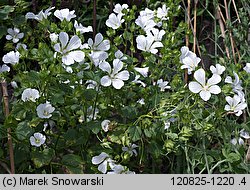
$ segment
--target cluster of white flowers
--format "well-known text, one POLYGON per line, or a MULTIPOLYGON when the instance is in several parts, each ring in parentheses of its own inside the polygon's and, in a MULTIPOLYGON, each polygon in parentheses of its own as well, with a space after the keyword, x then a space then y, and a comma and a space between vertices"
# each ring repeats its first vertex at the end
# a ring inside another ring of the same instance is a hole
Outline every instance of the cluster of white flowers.
POLYGON ((246 100, 245 99, 245 95, 243 91, 242 82, 239 78, 238 74, 234 72, 233 75, 234 73, 235 80, 233 81, 232 77, 228 76, 226 77, 225 82, 231 84, 233 92, 235 93, 233 97, 233 98, 229 96, 226 97, 226 100, 228 104, 226 105, 225 106, 224 110, 227 111, 229 112, 227 113, 233 113, 237 116, 240 116, 243 112, 243 111, 247 106, 246 100))
POLYGON ((116 4, 114 9, 113 10, 115 13, 111 13, 109 16, 108 20, 106 20, 106 24, 109 28, 110 27, 115 30, 118 29, 125 20, 121 18, 125 14, 122 12, 124 9, 128 9, 128 5, 127 4, 119 5, 121 4, 116 4), (118 14, 115 14, 116 12, 118 14))
POLYGON ((181 69, 187 69, 189 75, 193 73, 191 72, 196 70, 196 68, 201 60, 200 58, 196 56, 196 54, 189 50, 189 48, 185 46, 184 45, 181 49, 181 52, 180 61, 183 65, 182 64, 181 69))
POLYGON ((99 33, 95 35, 95 40, 94 42, 91 38, 89 39, 88 40, 88 46, 91 50, 91 53, 89 55, 93 62, 96 67, 103 62, 108 58, 108 53, 105 51, 108 51, 110 48, 110 41, 108 40, 104 40, 102 35, 103 34, 99 33))
POLYGON ((163 47, 163 45, 161 42, 162 39, 165 34, 165 30, 160 30, 154 27, 160 27, 162 26, 162 22, 163 20, 167 20, 168 9, 167 9, 165 4, 164 4, 161 9, 160 7, 156 10, 158 11, 153 11, 147 8, 145 10, 141 11, 140 10, 140 14, 136 20, 135 23, 139 26, 146 32, 146 36, 142 35, 137 36, 136 40, 137 44, 137 48, 140 50, 152 53, 152 54, 156 54, 158 51, 157 47, 158 48, 163 47), (155 21, 156 17, 162 21, 160 23, 156 23, 155 21))
POLYGON ((16 64, 19 62, 20 54, 18 51, 21 47, 25 50, 27 50, 27 46, 24 44, 18 43, 20 39, 22 39, 24 37, 24 33, 20 33, 20 29, 19 29, 15 27, 12 29, 13 28, 8 28, 7 30, 8 34, 6 35, 6 39, 13 42, 16 46, 15 51, 11 51, 6 54, 2 57, 2 61, 6 64, 4 64, 1 66, 0 67, 0 73, 7 72, 11 71, 10 70, 10 68, 7 64, 15 65, 16 64))
POLYGON ((241 130, 240 131, 239 136, 241 137, 237 138, 236 137, 232 139, 231 138, 231 143, 234 145, 239 144, 240 145, 244 145, 244 139, 250 139, 249 133, 247 132, 243 129, 241 130))
POLYGON ((134 172, 132 172, 124 168, 125 167, 119 164, 116 164, 114 160, 112 160, 110 156, 107 153, 103 152, 101 154, 92 158, 92 164, 97 165, 98 165, 98 171, 99 171, 104 174, 134 174, 134 172), (108 165, 110 169, 108 172, 108 165))

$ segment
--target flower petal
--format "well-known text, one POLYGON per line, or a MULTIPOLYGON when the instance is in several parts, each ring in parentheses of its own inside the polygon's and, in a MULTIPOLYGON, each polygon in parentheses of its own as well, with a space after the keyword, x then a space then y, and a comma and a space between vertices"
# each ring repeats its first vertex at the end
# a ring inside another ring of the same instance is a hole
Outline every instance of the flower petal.
POLYGON ((109 63, 105 61, 103 62, 101 62, 99 66, 99 67, 102 71, 107 72, 110 74, 111 72, 111 67, 109 63))
POLYGON ((205 86, 205 73, 204 69, 198 69, 194 74, 194 78, 203 86, 205 86))
POLYGON ((62 49, 64 49, 66 46, 68 42, 69 38, 68 34, 65 32, 60 32, 59 35, 59 39, 62 45, 62 49))
POLYGON ((122 80, 128 80, 129 78, 129 72, 127 70, 123 70, 125 71, 122 71, 116 75, 116 78, 122 80))
POLYGON ((85 53, 79 50, 75 51, 73 51, 68 54, 68 56, 71 56, 77 63, 78 61, 78 63, 83 61, 85 56, 85 53))
POLYGON ((220 87, 218 85, 214 85, 209 87, 209 92, 213 94, 219 94, 221 91, 220 87))
POLYGON ((208 101, 210 99, 211 95, 212 94, 208 91, 202 91, 200 92, 200 96, 204 101, 208 101))
POLYGON ((79 37, 75 35, 70 39, 68 46, 67 47, 68 52, 69 51, 71 51, 71 50, 79 48, 81 45, 81 41, 79 37))
POLYGON ((119 59, 114 59, 113 62, 113 74, 117 74, 123 67, 123 62, 119 59))
POLYGON ((207 85, 210 86, 217 84, 221 81, 221 79, 220 75, 216 74, 214 74, 209 80, 208 78, 207 85))
POLYGON ((190 82, 189 85, 189 90, 194 93, 198 93, 203 89, 201 85, 199 83, 195 82, 190 82))
POLYGON ((107 161, 106 160, 98 166, 98 170, 104 174, 107 172, 107 161))
POLYGON ((106 87, 111 85, 111 81, 110 77, 106 75, 107 76, 103 76, 100 81, 102 86, 105 86, 106 87))
POLYGON ((122 87, 123 85, 124 87, 124 82, 122 80, 118 79, 113 79, 112 82, 113 87, 117 89, 121 89, 122 87))
POLYGON ((103 151, 100 155, 96 156, 95 155, 92 159, 92 164, 98 165, 99 164, 104 161, 107 157, 108 157, 110 156, 106 153, 104 152, 103 151))

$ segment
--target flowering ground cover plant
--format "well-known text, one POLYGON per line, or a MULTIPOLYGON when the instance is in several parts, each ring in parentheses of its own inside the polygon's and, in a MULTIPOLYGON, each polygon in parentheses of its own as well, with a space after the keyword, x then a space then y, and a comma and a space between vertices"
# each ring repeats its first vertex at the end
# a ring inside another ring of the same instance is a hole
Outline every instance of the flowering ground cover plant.
MULTIPOLYGON (((153 9, 145 8, 139 11, 136 6, 129 6, 125 4, 116 4, 106 21, 107 32, 93 34, 92 27, 79 22, 74 10, 50 7, 37 13, 28 12, 25 16, 27 22, 18 28, 14 26, 8 30, 0 72, 1 80, 10 82, 13 93, 10 100, 10 114, 5 118, 1 117, 0 138, 4 143, 7 136, 7 128, 12 130, 15 167, 16 173, 87 173, 120 174, 151 173, 250 173, 250 166, 246 157, 250 136, 248 103, 249 77, 249 63, 228 66, 226 62, 212 63, 209 69, 204 68, 200 57, 185 46, 183 39, 188 27, 181 21, 176 22, 175 18, 184 12, 181 7, 170 1, 166 3, 160 3, 153 9), (188 80, 183 79, 186 73, 188 80), (30 27, 35 23, 36 27, 30 27)), ((0 159, 4 160, 8 154, 6 142, 0 151, 0 159)))

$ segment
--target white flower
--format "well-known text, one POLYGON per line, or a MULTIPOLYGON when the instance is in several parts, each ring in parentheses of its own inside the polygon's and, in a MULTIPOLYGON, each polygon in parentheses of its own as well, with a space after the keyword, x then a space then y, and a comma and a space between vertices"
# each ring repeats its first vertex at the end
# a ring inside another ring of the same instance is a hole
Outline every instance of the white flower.
POLYGON ((38 13, 37 15, 31 12, 28 12, 25 16, 26 19, 34 19, 38 21, 42 21, 43 19, 47 19, 48 16, 52 14, 51 13, 50 11, 54 9, 56 7, 52 7, 47 9, 43 12, 43 10, 38 13))
POLYGON ((46 136, 40 133, 34 133, 33 136, 30 137, 30 142, 32 146, 40 147, 41 145, 45 143, 46 139, 46 136))
POLYGON ((154 11, 147 8, 144 10, 140 11, 140 16, 146 16, 150 19, 154 18, 155 12, 154 11))
POLYGON ((116 4, 114 9, 113 10, 115 13, 123 15, 125 14, 121 12, 125 9, 128 9, 128 5, 126 4, 120 5, 119 3, 117 4, 116 4))
POLYGON ((96 67, 99 66, 102 62, 106 62, 105 61, 108 57, 108 53, 104 51, 92 51, 89 55, 91 59, 96 67))
POLYGON ((243 69, 248 73, 250 73, 250 63, 246 63, 246 65, 243 69))
POLYGON ((136 75, 134 80, 132 82, 137 84, 141 84, 145 89, 146 85, 146 84, 140 80, 138 80, 140 77, 140 75, 136 75))
POLYGON ((245 139, 250 139, 249 133, 247 132, 243 129, 241 130, 240 131, 240 136, 245 139))
POLYGON ((11 71, 10 70, 10 66, 9 68, 6 64, 2 64, 4 65, 0 66, 0 73, 7 72, 11 71))
MULTIPOLYGON (((244 145, 244 140, 242 138, 238 138, 238 142, 239 145, 244 145)), ((230 142, 234 145, 236 145, 237 143, 237 139, 235 138, 233 138, 233 140, 232 138, 230 142)))
POLYGON ((91 105, 89 108, 88 106, 87 113, 87 121, 95 120, 97 116, 98 112, 99 114, 99 109, 97 108, 94 109, 91 105))
POLYGON ((228 105, 225 106, 224 110, 229 111, 235 113, 236 116, 240 116, 242 114, 242 110, 244 110, 247 106, 247 104, 246 103, 241 101, 241 99, 238 95, 234 95, 234 97, 232 98, 229 96, 226 97, 226 102, 227 100, 228 105))
POLYGON ((115 52, 115 56, 116 58, 122 60, 120 61, 124 60, 127 60, 127 57, 125 56, 124 55, 120 50, 118 50, 115 52))
POLYGON ((133 68, 138 72, 144 77, 148 77, 148 75, 149 67, 141 68, 137 67, 133 68))
POLYGON ((111 69, 111 67, 109 63, 108 62, 104 62, 99 65, 100 69, 106 72, 108 72, 108 75, 103 76, 101 79, 101 85, 106 87, 111 85, 111 83, 113 87, 117 89, 121 89, 124 84, 123 80, 124 81, 125 81, 129 79, 129 72, 126 70, 121 71, 123 67, 123 62, 122 62, 118 59, 114 59, 113 62, 113 69, 111 69), (120 71, 122 72, 119 72, 120 71))
POLYGON ((110 120, 103 120, 101 124, 102 129, 106 132, 108 132, 109 128, 110 120))
POLYGON ((79 62, 83 61, 85 56, 84 52, 83 52, 79 50, 74 50, 77 49, 81 46, 81 41, 79 37, 75 35, 69 41, 69 37, 67 33, 65 32, 60 32, 59 36, 59 40, 61 43, 61 44, 59 43, 55 44, 54 47, 55 51, 56 51, 62 54, 62 60, 63 64, 68 65, 70 65, 74 64, 75 60, 77 62, 79 62), (75 51, 72 51, 73 50, 75 51))
POLYGON ((53 34, 50 34, 50 38, 51 42, 57 42, 59 35, 55 33, 51 33, 53 34))
POLYGON ((113 13, 112 12, 109 16, 108 20, 106 20, 106 25, 109 27, 113 28, 114 30, 119 28, 121 25, 121 24, 126 20, 122 19, 122 15, 120 14, 116 15, 113 13))
POLYGON ((124 167, 121 165, 117 165, 115 163, 113 167, 112 165, 112 171, 110 171, 106 174, 122 174, 124 171, 124 167))
POLYGON ((225 71, 225 67, 220 65, 221 64, 216 64, 216 66, 211 65, 210 68, 210 69, 213 74, 217 74, 220 75, 225 71))
POLYGON ((8 53, 3 56, 2 61, 5 63, 9 63, 13 65, 14 65, 19 62, 19 58, 20 54, 17 50, 17 52, 12 51, 8 53))
POLYGON ((10 34, 6 35, 6 39, 8 40, 12 40, 13 43, 17 43, 20 39, 24 37, 24 33, 20 33, 20 30, 17 28, 11 29, 13 28, 10 28, 6 31, 10 34))
POLYGON ((156 26, 156 23, 150 18, 152 17, 146 16, 139 16, 135 21, 136 24, 142 28, 145 32, 155 27, 153 26, 156 26))
POLYGON ((74 15, 75 11, 76 10, 68 11, 70 10, 66 8, 66 9, 57 10, 54 12, 54 16, 55 16, 62 21, 65 19, 67 20, 65 21, 70 21, 71 19, 76 17, 75 13, 74 15))
POLYGON ((221 91, 220 87, 217 84, 221 81, 221 77, 218 75, 214 75, 209 79, 208 80, 206 84, 205 73, 206 72, 202 69, 198 69, 194 74, 194 78, 195 78, 197 82, 192 81, 192 82, 189 83, 189 88, 191 92, 195 93, 199 93, 201 98, 205 101, 209 100, 211 96, 211 94, 219 94, 221 91))
POLYGON ((166 20, 169 18, 167 17, 169 8, 166 8, 166 5, 164 4, 161 9, 160 6, 157 10, 157 17, 162 20, 166 20))
POLYGON ((76 30, 76 32, 80 32, 80 34, 86 33, 89 32, 93 32, 93 30, 92 26, 85 27, 80 23, 79 25, 78 23, 75 19, 74 26, 76 30))
POLYGON ((112 167, 114 162, 107 153, 103 152, 100 155, 96 156, 95 155, 92 159, 92 164, 96 165, 100 165, 98 166, 98 170, 104 174, 108 171, 107 170, 108 163, 110 167, 112 167))
POLYGON ((239 78, 240 77, 236 74, 238 73, 233 72, 234 76, 235 76, 235 80, 233 81, 231 77, 229 76, 226 77, 225 82, 231 84, 234 92, 236 92, 236 93, 243 90, 243 87, 241 86, 242 82, 239 78))
POLYGON ((135 144, 133 144, 131 145, 130 143, 128 147, 122 147, 122 151, 127 152, 131 155, 129 156, 133 156, 133 155, 137 156, 137 152, 135 148, 139 147, 135 144))
MULTIPOLYGON (((239 133, 240 137, 238 139, 238 143, 240 145, 244 145, 244 139, 250 139, 249 133, 247 132, 243 129, 241 130, 240 131, 240 135, 239 133)), ((230 142, 234 145, 236 145, 237 143, 237 139, 236 138, 232 138, 230 142)))
POLYGON ((26 52, 27 50, 27 45, 26 44, 18 43, 17 44, 15 50, 17 51, 21 48, 25 50, 26 52))
POLYGON ((159 29, 153 28, 151 29, 146 32, 147 36, 152 37, 150 38, 154 38, 154 41, 161 41, 163 36, 164 36, 165 32, 164 30, 160 30, 159 32, 159 29))
POLYGON ((163 44, 160 42, 155 42, 153 37, 148 36, 146 37, 142 35, 138 35, 140 36, 137 36, 136 40, 137 44, 137 48, 140 50, 153 53, 154 54, 156 54, 158 51, 159 50, 155 48, 162 47, 163 47, 163 44))
POLYGON ((96 34, 94 43, 93 40, 89 38, 88 40, 88 44, 92 50, 97 51, 108 51, 110 48, 110 41, 108 40, 103 40, 103 37, 101 33, 97 33, 99 34, 96 34))
POLYGON ((164 121, 164 128, 165 130, 169 129, 169 128, 171 124, 172 123, 168 120, 166 121, 164 121))
POLYGON ((182 55, 180 57, 180 61, 184 64, 181 67, 181 69, 188 69, 188 74, 191 74, 196 68, 201 60, 200 58, 196 56, 196 54, 190 51, 189 51, 188 47, 185 47, 185 46, 181 48, 182 55))
POLYGON ((39 96, 40 98, 39 91, 35 89, 28 88, 24 90, 22 94, 22 97, 21 98, 24 102, 29 101, 35 102, 37 98, 38 100, 39 96))
POLYGON ((87 86, 86 89, 96 89, 97 90, 98 85, 96 81, 92 80, 87 80, 86 82, 87 86))
POLYGON ((196 56, 196 54, 189 50, 189 48, 185 46, 184 46, 179 50, 181 51, 180 62, 183 63, 183 59, 186 57, 192 56, 190 55, 192 54, 196 56))
POLYGON ((172 87, 168 86, 169 81, 168 83, 168 81, 163 81, 163 79, 159 79, 158 81, 157 79, 157 84, 160 88, 160 91, 164 91, 165 89, 169 89, 172 87))
POLYGON ((36 107, 37 114, 39 118, 49 118, 53 115, 50 113, 53 113, 55 109, 47 100, 46 103, 38 105, 37 109, 36 107))
POLYGON ((140 99, 136 102, 142 105, 146 104, 145 103, 145 102, 144 98, 142 98, 140 99))
POLYGON ((17 88, 18 88, 18 86, 16 82, 15 81, 11 81, 11 85, 14 89, 17 88))

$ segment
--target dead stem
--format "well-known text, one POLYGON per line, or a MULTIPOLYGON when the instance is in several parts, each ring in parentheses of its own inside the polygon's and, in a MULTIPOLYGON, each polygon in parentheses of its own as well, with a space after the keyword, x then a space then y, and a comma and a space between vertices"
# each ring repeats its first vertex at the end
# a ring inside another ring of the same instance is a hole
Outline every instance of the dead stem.
POLYGON ((226 44, 225 42, 225 38, 226 38, 224 25, 222 19, 219 5, 217 6, 216 15, 216 19, 218 20, 221 32, 221 36, 222 36, 225 47, 226 53, 229 60, 230 58, 230 56, 229 49, 226 44))
MULTIPOLYGON (((191 0, 188 0, 187 13, 188 17, 187 15, 187 20, 188 32, 190 28, 190 12, 191 4, 191 0)), ((185 71, 185 78, 184 76, 185 83, 188 83, 188 72, 186 68, 185 71)), ((188 48, 189 44, 189 37, 187 33, 186 38, 186 45, 188 48)))
POLYGON ((194 27, 193 33, 194 37, 193 48, 193 52, 196 53, 196 39, 197 41, 196 37, 197 23, 197 8, 198 0, 195 0, 194 9, 194 25, 193 29, 194 27))
MULTIPOLYGON (((232 52, 233 54, 234 63, 237 64, 235 53, 234 44, 234 40, 233 39, 231 30, 228 28, 230 40, 232 52)), ((228 9, 228 7, 227 0, 224 0, 225 11, 226 13, 226 17, 229 22, 231 22, 231 20, 229 16, 228 9)))
MULTIPOLYGON (((15 172, 14 159, 14 155, 12 139, 11 134, 11 128, 8 128, 7 130, 8 138, 8 142, 10 158, 11 172, 11 174, 14 174, 15 172)), ((8 94, 7 85, 6 81, 2 81, 1 83, 2 87, 3 98, 4 104, 5 117, 8 117, 9 113, 9 107, 8 94)))
POLYGON ((236 5, 234 0, 232 0, 233 4, 237 17, 237 18, 239 22, 240 24, 241 22, 238 12, 236 5))

